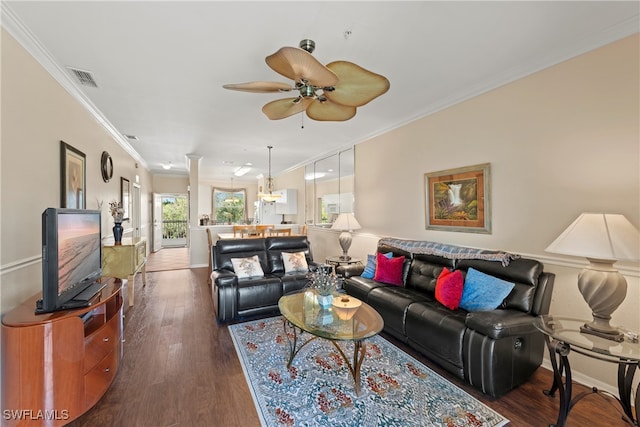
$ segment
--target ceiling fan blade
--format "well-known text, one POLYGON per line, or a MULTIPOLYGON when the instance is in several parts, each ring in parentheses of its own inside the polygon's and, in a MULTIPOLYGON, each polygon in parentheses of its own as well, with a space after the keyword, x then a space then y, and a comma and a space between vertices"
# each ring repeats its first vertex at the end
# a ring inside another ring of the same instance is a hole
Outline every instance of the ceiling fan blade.
POLYGON ((313 99, 296 97, 298 98, 286 98, 270 102, 264 105, 262 109, 263 113, 271 120, 279 120, 304 111, 313 101, 313 99))
POLYGON ((280 92, 293 90, 293 87, 289 84, 277 82, 257 81, 256 82, 252 82, 237 84, 227 84, 223 85, 223 88, 231 90, 244 91, 246 92, 259 93, 280 92))
POLYGON ((309 53, 303 49, 292 47, 283 47, 273 54, 266 57, 266 63, 276 72, 297 82, 304 80, 315 86, 322 87, 333 86, 338 82, 338 78, 335 73, 323 65, 309 53))
POLYGON ((323 95, 332 101, 342 105, 356 107, 364 105, 388 91, 390 84, 387 78, 381 75, 374 73, 348 61, 335 61, 326 66, 339 77, 339 82, 334 85, 335 91, 325 91, 323 95))
POLYGON ((306 111, 309 118, 319 121, 345 121, 350 119, 356 115, 356 107, 342 105, 332 102, 329 100, 322 102, 316 100, 316 101, 310 104, 306 111))

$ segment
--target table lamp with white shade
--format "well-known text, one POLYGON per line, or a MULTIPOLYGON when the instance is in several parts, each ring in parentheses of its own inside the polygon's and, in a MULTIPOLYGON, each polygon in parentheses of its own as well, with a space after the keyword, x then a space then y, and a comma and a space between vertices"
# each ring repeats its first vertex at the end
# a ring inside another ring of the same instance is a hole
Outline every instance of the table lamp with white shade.
POLYGON ((340 213, 334 222, 331 228, 343 231, 339 236, 339 242, 344 254, 339 259, 347 261, 352 258, 348 255, 348 249, 350 248, 352 241, 352 237, 349 231, 360 229, 361 227, 353 213, 340 213))
POLYGON ((629 260, 636 261, 640 259, 640 233, 622 214, 583 213, 557 238, 547 247, 544 251, 560 254, 584 257, 590 262, 578 275, 578 285, 580 292, 592 311, 593 321, 584 324, 580 331, 620 342, 624 340, 624 335, 620 330, 609 323, 612 314, 626 298, 627 284, 625 277, 612 265, 619 260, 629 260))

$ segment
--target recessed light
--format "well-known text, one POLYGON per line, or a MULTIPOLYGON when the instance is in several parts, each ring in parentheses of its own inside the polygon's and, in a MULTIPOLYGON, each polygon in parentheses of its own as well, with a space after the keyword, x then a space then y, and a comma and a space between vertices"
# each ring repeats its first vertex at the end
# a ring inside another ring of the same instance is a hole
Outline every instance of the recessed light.
POLYGON ((166 170, 167 170, 171 169, 172 165, 171 162, 167 162, 169 163, 161 163, 162 168, 166 170))
POLYGON ((325 176, 326 174, 322 172, 317 172, 315 173, 310 173, 305 176, 305 180, 311 180, 321 178, 325 176))
POLYGON ((247 163, 244 165, 239 167, 234 170, 234 175, 240 177, 238 176, 242 176, 249 172, 251 169, 252 163, 247 163))

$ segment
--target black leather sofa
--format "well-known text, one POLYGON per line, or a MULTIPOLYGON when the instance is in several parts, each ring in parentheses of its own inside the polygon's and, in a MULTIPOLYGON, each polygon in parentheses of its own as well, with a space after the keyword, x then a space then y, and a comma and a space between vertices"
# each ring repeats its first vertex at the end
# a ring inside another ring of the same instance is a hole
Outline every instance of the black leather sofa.
POLYGON ((301 289, 307 284, 306 273, 286 273, 282 257, 282 252, 304 252, 309 269, 313 270, 318 267, 313 261, 309 243, 306 236, 283 236, 277 237, 219 240, 212 248, 212 295, 217 321, 224 322, 234 320, 239 318, 266 314, 278 311, 278 301, 281 296, 292 291, 301 289), (265 277, 238 278, 234 271, 231 258, 245 258, 258 255, 263 272, 265 277))
POLYGON ((358 276, 346 278, 344 285, 346 292, 366 302, 378 311, 384 319, 385 331, 422 353, 429 359, 488 395, 498 397, 526 381, 542 362, 545 346, 543 335, 533 327, 533 321, 536 316, 548 313, 555 275, 543 271, 543 265, 536 260, 523 258, 514 259, 505 268, 501 262, 473 259, 450 259, 442 256, 413 253, 379 242, 377 251, 382 253, 393 252, 394 258, 403 254, 406 258, 403 274, 403 286, 386 285, 358 276), (490 311, 468 312, 462 309, 451 310, 438 302, 434 295, 436 280, 444 267, 461 270, 464 276, 470 267, 490 275, 515 283, 515 287, 498 308, 490 311))

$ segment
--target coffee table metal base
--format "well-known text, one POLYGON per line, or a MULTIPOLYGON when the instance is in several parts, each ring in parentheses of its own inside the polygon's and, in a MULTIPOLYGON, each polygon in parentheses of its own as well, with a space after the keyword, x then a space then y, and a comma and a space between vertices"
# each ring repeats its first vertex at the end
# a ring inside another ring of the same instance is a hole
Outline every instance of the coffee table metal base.
MULTIPOLYGON (((366 352, 366 345, 363 340, 354 340, 354 351, 352 361, 350 361, 348 357, 335 340, 329 340, 337 350, 347 365, 348 368, 354 381, 354 387, 356 395, 360 395, 361 388, 360 373, 361 368, 366 352)), ((298 329, 301 335, 306 331, 295 326, 285 318, 283 318, 283 325, 285 336, 287 337, 289 349, 289 355, 287 365, 287 369, 289 369, 295 357, 302 348, 312 341, 320 337, 313 335, 298 347, 298 329)))

